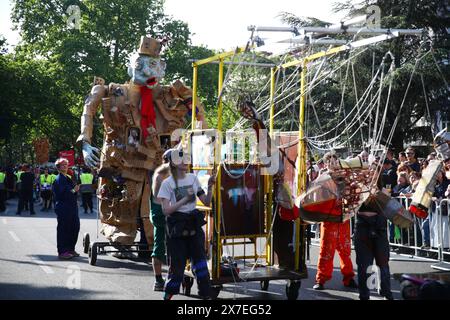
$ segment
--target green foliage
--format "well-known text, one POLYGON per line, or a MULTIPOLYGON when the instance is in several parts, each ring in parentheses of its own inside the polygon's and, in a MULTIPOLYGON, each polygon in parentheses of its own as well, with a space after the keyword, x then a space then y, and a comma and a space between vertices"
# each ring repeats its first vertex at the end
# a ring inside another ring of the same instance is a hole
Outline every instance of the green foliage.
MULTIPOLYGON (((450 67, 448 63, 449 39, 444 27, 449 25, 450 16, 444 17, 437 14, 441 9, 443 2, 435 0, 429 1, 405 1, 401 0, 389 1, 380 0, 374 3, 381 7, 382 20, 380 25, 384 28, 424 28, 428 31, 433 29, 433 51, 442 74, 439 73, 432 55, 428 55, 418 65, 402 110, 399 114, 400 118, 393 137, 392 146, 398 150, 403 149, 403 145, 419 139, 430 142, 432 138, 430 127, 416 127, 417 121, 423 117, 429 120, 425 97, 428 103, 433 123, 437 110, 445 117, 446 108, 443 103, 448 95, 448 89, 444 83, 450 81, 450 67), (425 82, 426 98, 424 94, 421 76, 425 82)), ((403 36, 396 39, 380 43, 360 55, 353 61, 355 72, 356 83, 354 84, 350 71, 350 76, 345 79, 346 65, 313 91, 312 98, 316 106, 318 116, 322 123, 322 128, 318 129, 313 113, 309 112, 308 122, 312 123, 311 132, 316 134, 334 128, 354 106, 356 101, 355 91, 361 96, 372 77, 372 66, 378 67, 385 53, 390 50, 395 57, 395 65, 396 69, 390 76, 385 78, 380 105, 384 107, 387 97, 389 80, 393 81, 391 97, 382 142, 385 142, 390 130, 399 111, 416 59, 430 49, 425 44, 419 52, 419 47, 427 38, 403 36), (344 83, 346 87, 342 109, 339 113, 344 83)), ((348 12, 348 18, 365 14, 367 6, 375 1, 345 1, 335 4, 335 10, 348 12)), ((330 59, 329 64, 326 70, 331 70, 337 67, 348 54, 341 54, 335 59, 330 59)), ((288 15, 289 21, 293 22, 295 26, 307 25, 308 21, 288 15)), ((367 122, 362 126, 365 143, 367 142, 369 131, 369 123, 367 122)), ((354 136, 354 141, 347 141, 353 145, 361 145, 361 135, 354 136)), ((372 127, 375 116, 375 111, 372 115, 372 127)), ((389 65, 385 67, 386 72, 389 65)))
MULTIPOLYGON (((14 0, 11 18, 15 26, 19 29, 22 39, 13 54, 6 54, 4 38, 0 38, 0 79, 4 85, 4 93, 0 98, 2 109, 0 117, 0 158, 1 163, 5 157, 11 162, 23 161, 29 152, 13 152, 25 148, 31 149, 31 143, 34 138, 44 136, 48 137, 52 145, 52 154, 56 155, 56 151, 72 147, 79 133, 80 117, 84 100, 90 90, 94 76, 100 76, 107 82, 122 83, 129 80, 127 69, 130 54, 137 51, 141 35, 169 39, 162 55, 168 64, 164 84, 180 78, 191 84, 192 69, 188 59, 212 56, 214 52, 203 47, 192 46, 190 40, 190 32, 186 23, 171 18, 164 14, 163 8, 164 0, 41 0, 14 0), (68 7, 76 4, 80 9, 80 17, 79 30, 70 24, 68 7)), ((200 93, 208 108, 213 107, 217 92, 211 84, 213 78, 217 80, 217 68, 206 66, 199 76, 200 93)), ((99 145, 102 139, 102 126, 97 118, 94 123, 94 144, 99 145)))

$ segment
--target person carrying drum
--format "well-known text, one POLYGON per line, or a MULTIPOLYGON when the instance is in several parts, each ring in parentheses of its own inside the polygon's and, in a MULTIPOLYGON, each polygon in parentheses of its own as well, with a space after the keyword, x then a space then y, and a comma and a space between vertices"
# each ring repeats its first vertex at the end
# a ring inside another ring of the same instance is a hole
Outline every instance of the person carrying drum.
POLYGON ((193 271, 196 277, 199 290, 199 295, 207 299, 210 295, 211 286, 204 245, 205 239, 205 235, 202 226, 205 224, 204 217, 196 208, 196 196, 202 201, 205 206, 209 206, 211 201, 212 193, 212 189, 215 182, 215 175, 212 174, 208 182, 208 191, 207 195, 201 187, 197 176, 191 173, 187 173, 188 167, 187 161, 183 161, 184 155, 180 149, 172 149, 169 158, 170 169, 171 175, 162 182, 158 195, 161 201, 162 211, 166 217, 167 231, 167 253, 169 265, 168 281, 166 282, 164 300, 170 300, 174 294, 178 294, 183 278, 187 259, 190 259, 193 271))
MULTIPOLYGON (((380 281, 380 289, 379 294, 388 300, 393 300, 393 296, 391 290, 390 280, 389 259, 390 252, 387 231, 387 218, 383 215, 376 212, 367 205, 367 200, 360 208, 356 218, 355 231, 353 240, 356 254, 356 258, 358 277, 358 287, 360 300, 369 300, 370 296, 370 291, 367 285, 367 278, 375 271, 372 268, 374 258, 376 265, 379 269, 380 281)), ((381 190, 381 178, 377 184, 381 190)))

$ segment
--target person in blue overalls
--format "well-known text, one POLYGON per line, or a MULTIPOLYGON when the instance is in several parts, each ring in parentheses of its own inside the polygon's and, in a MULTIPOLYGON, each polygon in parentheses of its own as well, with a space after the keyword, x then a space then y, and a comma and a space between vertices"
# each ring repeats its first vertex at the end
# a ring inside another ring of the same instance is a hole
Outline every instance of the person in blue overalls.
POLYGON ((183 278, 187 259, 190 259, 193 271, 196 277, 200 296, 206 299, 210 297, 211 286, 204 245, 205 235, 202 226, 206 224, 203 214, 196 209, 196 196, 202 201, 204 205, 209 206, 212 194, 212 188, 215 182, 215 175, 212 174, 208 182, 208 191, 207 195, 201 187, 197 176, 191 173, 187 173, 188 169, 188 165, 184 159, 183 151, 177 149, 173 149, 168 155, 171 175, 162 182, 160 189, 158 193, 158 197, 161 201, 162 210, 166 218, 166 244, 169 267, 168 278, 166 282, 164 300, 170 300, 174 294, 178 294, 183 278))
POLYGON ((58 255, 60 259, 70 259, 79 255, 75 250, 75 246, 77 241, 80 228, 80 222, 78 213, 77 198, 77 194, 80 186, 75 184, 70 175, 68 175, 68 160, 61 158, 54 162, 59 173, 52 186, 53 195, 55 200, 55 210, 57 217, 57 245, 58 255))

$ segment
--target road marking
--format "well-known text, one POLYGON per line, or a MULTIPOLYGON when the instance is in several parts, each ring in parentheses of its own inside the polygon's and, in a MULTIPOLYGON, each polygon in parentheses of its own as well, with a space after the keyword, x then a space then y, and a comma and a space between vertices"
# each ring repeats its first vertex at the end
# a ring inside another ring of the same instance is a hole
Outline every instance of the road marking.
POLYGON ((40 260, 39 258, 33 257, 32 260, 36 262, 43 271, 48 274, 54 274, 54 272, 52 268, 46 265, 44 261, 40 260))
POLYGON ((13 231, 9 231, 9 233, 13 239, 17 242, 20 242, 21 241, 19 237, 18 239, 18 237, 13 231))
POLYGON ((7 225, 5 224, 7 224, 7 219, 5 218, 2 219, 3 224, 7 225))
POLYGON ((247 289, 247 291, 255 292, 260 293, 269 294, 282 296, 283 294, 275 292, 269 291, 260 290, 254 289, 247 289))

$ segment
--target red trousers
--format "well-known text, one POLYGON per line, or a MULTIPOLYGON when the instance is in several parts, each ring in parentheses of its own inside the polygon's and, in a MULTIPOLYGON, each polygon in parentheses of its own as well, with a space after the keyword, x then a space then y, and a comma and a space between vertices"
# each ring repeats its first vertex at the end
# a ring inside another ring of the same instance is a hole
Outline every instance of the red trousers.
POLYGON ((343 223, 325 222, 321 223, 321 231, 320 250, 318 263, 317 267, 316 282, 323 284, 332 278, 333 268, 333 263, 335 251, 336 249, 338 251, 340 258, 340 266, 343 277, 343 281, 344 285, 348 285, 350 281, 355 276, 351 259, 350 221, 349 220, 343 223))

